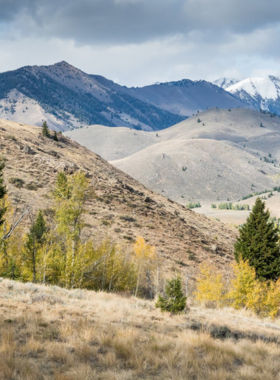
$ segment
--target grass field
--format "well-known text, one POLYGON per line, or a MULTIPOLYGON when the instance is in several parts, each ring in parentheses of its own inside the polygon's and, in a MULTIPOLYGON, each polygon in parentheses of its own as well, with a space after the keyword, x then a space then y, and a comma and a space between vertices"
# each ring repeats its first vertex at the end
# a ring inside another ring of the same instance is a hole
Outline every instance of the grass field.
POLYGON ((168 313, 163 314, 153 306, 155 302, 118 295, 80 290, 70 291, 53 286, 48 288, 41 285, 19 283, 3 279, 0 283, 0 380, 29 379, 83 380, 96 379, 120 380, 137 379, 170 379, 255 380, 271 380, 280 379, 280 321, 260 320, 244 310, 239 312, 229 309, 220 310, 198 307, 189 302, 188 310, 184 315, 172 316, 168 313))

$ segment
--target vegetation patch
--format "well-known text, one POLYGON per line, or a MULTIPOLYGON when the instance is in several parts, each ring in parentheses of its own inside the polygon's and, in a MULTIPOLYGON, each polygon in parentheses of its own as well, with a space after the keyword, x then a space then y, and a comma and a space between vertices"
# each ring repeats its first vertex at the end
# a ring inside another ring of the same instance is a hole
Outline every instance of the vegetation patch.
POLYGON ((18 188, 22 188, 24 186, 25 182, 25 181, 19 178, 9 178, 8 182, 14 185, 14 186, 18 188))

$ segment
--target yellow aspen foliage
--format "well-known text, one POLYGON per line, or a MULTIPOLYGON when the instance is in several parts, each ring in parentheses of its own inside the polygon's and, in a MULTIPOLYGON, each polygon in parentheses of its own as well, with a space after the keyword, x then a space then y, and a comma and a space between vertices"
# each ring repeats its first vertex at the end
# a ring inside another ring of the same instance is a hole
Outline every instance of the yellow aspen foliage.
POLYGON ((225 301, 225 287, 223 279, 221 274, 217 273, 216 269, 204 263, 200 267, 200 272, 199 276, 197 280, 197 288, 195 294, 196 300, 203 302, 209 302, 207 301, 216 302, 217 306, 221 306, 225 301))
POLYGON ((84 261, 88 251, 87 250, 81 240, 81 234, 84 227, 83 212, 84 214, 84 206, 89 190, 89 182, 84 173, 80 172, 76 173, 71 176, 67 176, 62 172, 58 174, 54 196, 56 204, 55 213, 55 220, 57 224, 56 229, 60 237, 61 253, 60 266, 61 272, 60 279, 63 285, 68 288, 74 288, 80 284, 81 278, 82 267, 84 267, 84 261))
POLYGON ((117 291, 126 292, 135 289, 137 278, 135 265, 132 261, 130 256, 119 246, 107 239, 102 242, 97 248, 92 247, 93 256, 92 259, 92 263, 89 267, 84 277, 84 286, 92 289, 110 291, 117 291))
POLYGON ((273 318, 278 315, 280 306, 280 279, 276 282, 270 281, 261 281, 257 279, 255 269, 249 266, 248 261, 239 260, 239 263, 233 264, 233 267, 235 276, 231 283, 230 290, 228 296, 229 297, 231 306, 237 309, 244 307, 262 316, 270 316, 273 318))
POLYGON ((135 296, 137 296, 139 291, 139 287, 145 288, 148 292, 151 299, 158 291, 159 271, 160 265, 160 261, 157 255, 155 247, 145 243, 145 239, 142 237, 137 237, 135 243, 133 247, 134 256, 137 272, 137 282, 135 292, 135 296))
POLYGON ((276 283, 272 281, 268 284, 267 289, 267 295, 265 300, 265 304, 267 315, 268 313, 270 317, 274 318, 278 316, 279 316, 280 308, 280 278, 276 283))
POLYGON ((254 311, 255 313, 262 314, 265 310, 265 302, 267 289, 266 288, 266 283, 262 282, 257 279, 255 269, 249 265, 248 261, 240 259, 238 263, 233 263, 234 278, 231 282, 228 297, 230 299, 230 303, 234 308, 239 309, 244 307, 254 311))
POLYGON ((237 262, 232 265, 234 273, 234 277, 230 285, 230 289, 228 295, 230 299, 231 306, 237 309, 243 308, 248 306, 249 303, 252 307, 252 299, 254 294, 258 295, 257 294, 259 289, 257 291, 255 290, 257 283, 255 269, 249 265, 248 261, 243 261, 245 260, 240 259, 238 263, 237 262), (249 299, 251 301, 248 303, 249 299))

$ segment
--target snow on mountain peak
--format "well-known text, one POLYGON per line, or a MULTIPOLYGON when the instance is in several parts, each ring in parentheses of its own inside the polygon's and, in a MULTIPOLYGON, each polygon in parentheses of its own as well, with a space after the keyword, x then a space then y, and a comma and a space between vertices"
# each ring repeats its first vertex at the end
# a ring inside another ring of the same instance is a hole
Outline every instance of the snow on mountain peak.
POLYGON ((239 92, 244 91, 248 94, 253 98, 256 99, 260 97, 263 99, 268 99, 277 100, 280 96, 280 79, 273 76, 269 76, 264 78, 258 77, 248 78, 230 86, 226 90, 231 93, 234 94, 239 92))
POLYGON ((230 78, 224 77, 225 78, 220 78, 214 81, 213 84, 224 89, 227 89, 228 87, 233 85, 239 82, 240 81, 234 78, 230 78))

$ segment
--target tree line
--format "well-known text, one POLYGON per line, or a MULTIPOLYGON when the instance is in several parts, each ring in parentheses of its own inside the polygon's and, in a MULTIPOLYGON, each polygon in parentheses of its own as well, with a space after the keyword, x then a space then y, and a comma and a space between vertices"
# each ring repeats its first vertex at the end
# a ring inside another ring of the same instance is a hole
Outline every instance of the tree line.
POLYGON ((154 247, 148 245, 142 237, 137 237, 131 253, 118 244, 109 240, 97 241, 87 235, 85 227, 85 203, 90 195, 90 188, 88 180, 83 172, 78 172, 72 175, 67 175, 62 172, 58 174, 55 186, 52 193, 54 207, 48 211, 48 217, 40 209, 35 216, 29 215, 31 221, 29 230, 25 233, 22 224, 18 224, 11 234, 7 234, 18 218, 18 210, 10 204, 3 181, 3 161, 0 167, 0 195, 1 199, 0 218, 0 276, 17 280, 56 285, 68 288, 84 288, 98 290, 121 292, 128 292, 137 296, 144 296, 152 298, 158 291, 160 279, 160 260, 154 247))

